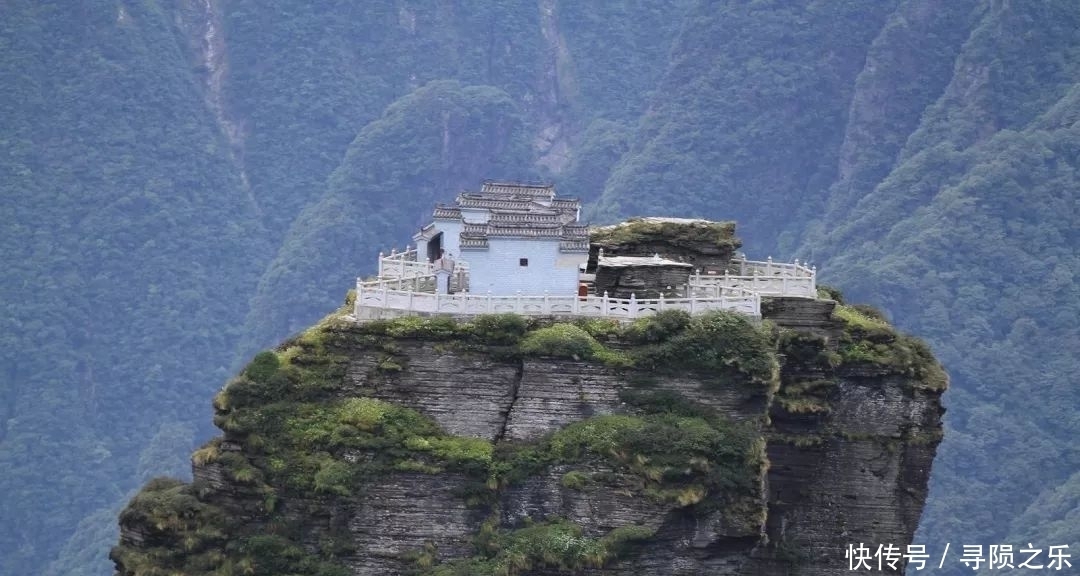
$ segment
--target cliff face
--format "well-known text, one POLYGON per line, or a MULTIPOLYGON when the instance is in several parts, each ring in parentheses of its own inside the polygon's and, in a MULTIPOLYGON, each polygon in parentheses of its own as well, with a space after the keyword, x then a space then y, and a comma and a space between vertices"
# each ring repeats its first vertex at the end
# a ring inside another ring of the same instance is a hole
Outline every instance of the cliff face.
POLYGON ((944 374, 922 343, 899 334, 869 314, 828 301, 785 301, 767 307, 779 322, 759 326, 730 313, 693 317, 669 313, 626 327, 596 321, 572 323, 493 315, 462 324, 443 318, 408 318, 360 324, 336 316, 254 361, 215 398, 216 422, 226 433, 193 455, 194 483, 157 480, 148 485, 123 513, 121 543, 112 552, 119 576, 139 575, 174 569, 221 574, 682 574, 835 574, 847 569, 847 543, 908 544, 921 511, 931 462, 939 439, 944 374))

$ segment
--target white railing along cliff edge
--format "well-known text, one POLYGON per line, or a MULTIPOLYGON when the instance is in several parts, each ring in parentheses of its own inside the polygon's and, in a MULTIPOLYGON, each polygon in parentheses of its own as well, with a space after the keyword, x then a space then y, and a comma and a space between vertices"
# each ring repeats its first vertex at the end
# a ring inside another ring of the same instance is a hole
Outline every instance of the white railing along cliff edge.
POLYGON ((690 277, 689 284, 691 291, 703 296, 709 295, 711 290, 723 288, 739 288, 749 290, 764 296, 771 296, 817 298, 816 279, 816 268, 803 266, 796 260, 794 264, 784 263, 775 263, 770 259, 766 261, 755 261, 739 260, 732 262, 739 266, 740 273, 736 275, 729 274, 703 275, 698 271, 690 277))
POLYGON ((468 293, 438 294, 392 288, 389 282, 358 282, 354 314, 358 320, 379 317, 384 309, 405 313, 464 315, 499 313, 554 316, 567 315, 627 319, 641 318, 666 310, 686 310, 690 315, 715 310, 727 310, 760 318, 760 295, 747 290, 729 288, 724 296, 710 297, 639 299, 632 295, 630 299, 620 299, 607 296, 582 296, 524 295, 500 296, 468 293))

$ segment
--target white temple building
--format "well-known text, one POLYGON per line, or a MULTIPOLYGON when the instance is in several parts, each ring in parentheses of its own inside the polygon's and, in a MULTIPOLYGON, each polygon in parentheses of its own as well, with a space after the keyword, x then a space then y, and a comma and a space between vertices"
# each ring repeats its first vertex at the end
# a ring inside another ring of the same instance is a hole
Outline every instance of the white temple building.
POLYGON ((470 292, 497 296, 521 293, 566 296, 578 294, 580 271, 588 261, 589 247, 587 227, 579 222, 580 200, 557 197, 553 185, 534 185, 514 183, 485 182, 479 192, 462 192, 451 205, 440 205, 435 208, 432 221, 413 236, 418 254, 429 262, 436 262, 442 257, 467 262, 469 270, 468 288, 470 292))
MULTIPOLYGON (((478 314, 511 313, 527 315, 600 317, 627 321, 668 310, 682 310, 692 314, 723 310, 761 318, 761 297, 817 298, 816 270, 804 264, 735 259, 722 271, 694 269, 690 264, 654 254, 650 256, 606 256, 597 248, 594 270, 585 273, 590 257, 589 230, 580 221, 580 200, 557 197, 553 185, 488 182, 477 192, 461 192, 452 204, 435 206, 431 221, 412 237, 417 247, 379 255, 377 276, 357 279, 353 317, 358 321, 413 315, 473 316, 478 314)), ((652 221, 692 223, 705 221, 648 218, 652 221)))

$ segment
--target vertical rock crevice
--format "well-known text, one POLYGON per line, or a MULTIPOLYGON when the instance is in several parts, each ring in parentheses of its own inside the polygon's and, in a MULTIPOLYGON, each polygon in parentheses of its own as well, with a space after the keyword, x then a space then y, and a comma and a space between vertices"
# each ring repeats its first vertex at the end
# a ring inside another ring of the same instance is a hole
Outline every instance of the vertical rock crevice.
POLYGON ((501 443, 505 437, 509 425, 511 414, 514 412, 515 406, 519 398, 520 387, 524 377, 524 360, 520 360, 517 365, 517 368, 513 379, 511 383, 510 396, 510 401, 507 405, 507 409, 502 416, 502 421, 498 431, 494 439, 494 444, 497 445, 501 443))

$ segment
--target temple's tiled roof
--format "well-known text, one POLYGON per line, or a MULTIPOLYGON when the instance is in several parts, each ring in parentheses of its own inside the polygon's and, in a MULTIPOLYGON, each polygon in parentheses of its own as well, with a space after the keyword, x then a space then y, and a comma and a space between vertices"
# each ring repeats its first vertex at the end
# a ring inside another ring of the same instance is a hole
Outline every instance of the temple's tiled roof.
POLYGON ((494 223, 515 223, 527 225, 530 224, 562 223, 562 215, 558 212, 553 210, 532 212, 522 211, 492 211, 489 220, 494 223))
POLYGON ((555 195, 554 185, 548 184, 527 184, 508 182, 500 182, 488 181, 483 183, 480 194, 485 195, 519 196, 524 197, 535 197, 544 198, 551 200, 555 195))
POLYGON ((459 207, 437 206, 434 211, 434 218, 439 219, 461 219, 461 212, 459 207))
POLYGON ((560 247, 566 251, 579 251, 588 249, 588 233, 585 226, 576 224, 581 202, 577 199, 556 197, 554 185, 541 185, 495 182, 485 182, 479 192, 461 192, 452 206, 440 205, 434 211, 435 219, 454 219, 466 221, 461 236, 462 247, 485 248, 489 237, 546 238, 561 239, 560 247), (487 223, 470 223, 468 214, 462 212, 487 211, 487 223))

